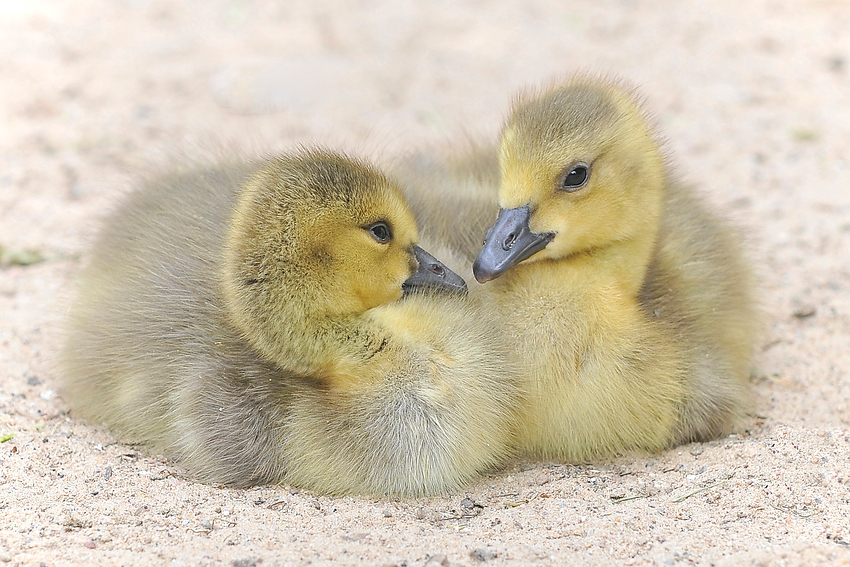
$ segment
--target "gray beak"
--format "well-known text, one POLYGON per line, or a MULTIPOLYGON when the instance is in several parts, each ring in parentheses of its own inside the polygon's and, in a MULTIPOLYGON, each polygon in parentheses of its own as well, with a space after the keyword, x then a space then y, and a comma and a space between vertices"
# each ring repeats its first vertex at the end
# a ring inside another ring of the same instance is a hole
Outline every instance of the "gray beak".
POLYGON ((477 281, 484 283, 496 278, 512 267, 546 247, 556 235, 553 233, 536 234, 529 229, 530 207, 526 205, 521 207, 510 209, 500 209, 498 217, 485 236, 484 245, 473 264, 473 273, 477 281))
POLYGON ((465 280, 447 267, 430 254, 418 246, 413 246, 413 252, 419 266, 416 272, 403 283, 402 288, 405 295, 416 292, 430 290, 454 293, 464 293, 468 290, 465 280))

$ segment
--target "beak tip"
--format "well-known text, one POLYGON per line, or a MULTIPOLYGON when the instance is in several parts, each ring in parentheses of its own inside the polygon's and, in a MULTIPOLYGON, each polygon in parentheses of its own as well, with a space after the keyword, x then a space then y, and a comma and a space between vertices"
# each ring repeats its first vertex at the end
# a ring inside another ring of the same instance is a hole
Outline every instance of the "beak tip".
POLYGON ((497 278, 500 274, 500 272, 482 267, 479 257, 473 264, 473 275, 478 282, 483 284, 497 278))

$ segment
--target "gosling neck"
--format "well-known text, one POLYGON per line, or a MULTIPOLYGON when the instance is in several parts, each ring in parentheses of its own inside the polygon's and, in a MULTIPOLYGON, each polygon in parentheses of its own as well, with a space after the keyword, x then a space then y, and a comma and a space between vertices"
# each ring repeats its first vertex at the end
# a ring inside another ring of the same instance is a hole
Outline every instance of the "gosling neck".
POLYGON ((295 308, 295 304, 306 305, 301 302, 293 302, 293 308, 278 314, 278 323, 269 325, 267 320, 241 325, 243 337, 261 357, 280 368, 302 376, 324 381, 333 381, 334 375, 340 372, 356 371, 356 367, 382 350, 389 341, 382 329, 370 321, 364 314, 352 315, 332 315, 324 313, 308 312, 295 308))
POLYGON ((627 297, 637 297, 641 288, 651 261, 657 237, 657 226, 652 226, 644 229, 629 239, 612 243, 603 248, 584 252, 579 254, 574 258, 566 258, 563 263, 564 269, 577 270, 586 270, 593 274, 600 279, 606 281, 622 291, 627 297))

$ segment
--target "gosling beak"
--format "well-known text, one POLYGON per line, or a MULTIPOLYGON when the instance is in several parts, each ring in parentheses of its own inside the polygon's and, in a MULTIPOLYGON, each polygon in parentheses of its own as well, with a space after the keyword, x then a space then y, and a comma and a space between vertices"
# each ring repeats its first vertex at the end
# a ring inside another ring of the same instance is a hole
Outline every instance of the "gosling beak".
POLYGON ((555 236, 552 232, 540 234, 532 232, 529 227, 530 207, 527 205, 511 209, 500 209, 498 217, 485 236, 483 247, 473 264, 473 273, 477 281, 484 283, 497 278, 510 268, 543 249, 552 241, 555 236))
POLYGON ((413 246, 414 256, 418 263, 418 270, 406 280, 402 285, 404 295, 421 291, 432 290, 454 293, 464 293, 468 290, 465 280, 419 246, 413 246))

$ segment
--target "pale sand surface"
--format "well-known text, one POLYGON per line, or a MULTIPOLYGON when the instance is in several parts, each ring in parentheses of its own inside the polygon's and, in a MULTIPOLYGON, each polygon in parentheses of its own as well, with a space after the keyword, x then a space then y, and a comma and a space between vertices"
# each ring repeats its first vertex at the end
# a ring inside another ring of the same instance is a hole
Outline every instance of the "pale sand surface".
POLYGON ((87 0, 1 1, 0 13, 0 243, 8 252, 35 248, 48 258, 42 264, 0 267, 0 437, 15 435, 0 445, 0 565, 427 565, 781 565, 850 564, 850 24, 850 4, 842 0, 673 2, 616 0, 560 2, 319 2, 87 0), (594 465, 518 464, 443 499, 328 498, 275 486, 236 491, 189 482, 171 461, 120 442, 110 431, 75 418, 60 394, 55 362, 61 319, 74 273, 81 267, 98 222, 140 171, 215 140, 265 152, 315 140, 382 159, 416 148, 474 135, 493 136, 516 88, 580 69, 621 75, 641 87, 668 137, 680 173, 748 230, 753 258, 762 274, 766 329, 754 362, 754 412, 739 435, 652 456, 636 455, 594 465))

